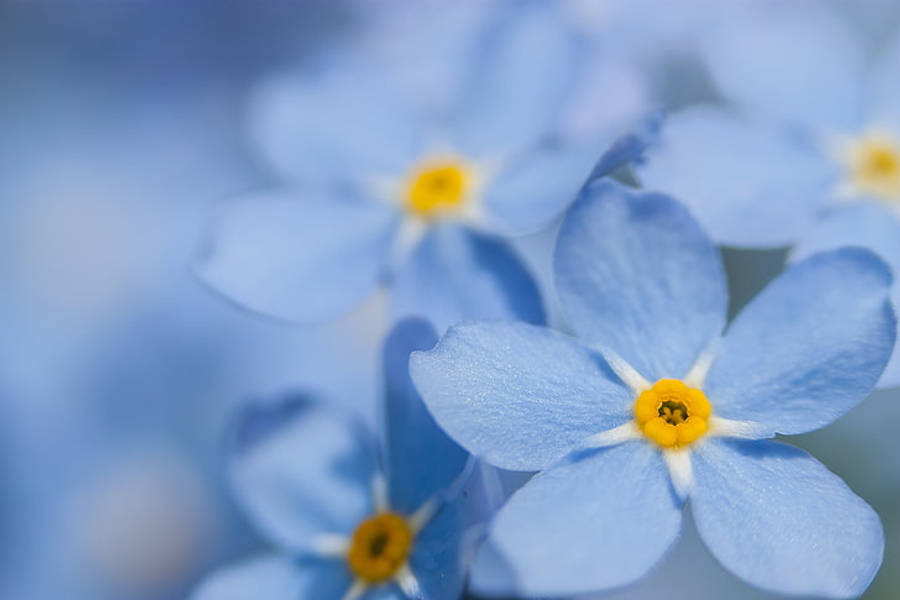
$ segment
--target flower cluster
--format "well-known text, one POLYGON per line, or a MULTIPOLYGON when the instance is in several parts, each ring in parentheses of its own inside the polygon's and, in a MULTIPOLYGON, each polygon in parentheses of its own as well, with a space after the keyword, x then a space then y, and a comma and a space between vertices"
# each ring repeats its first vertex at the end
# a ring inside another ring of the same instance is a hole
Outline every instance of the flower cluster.
POLYGON ((278 187, 236 201, 213 225, 194 270, 205 284, 243 307, 291 322, 321 322, 355 309, 379 287, 387 291, 389 310, 375 319, 387 328, 378 436, 313 393, 296 393, 244 407, 228 440, 228 469, 239 503, 278 552, 214 574, 195 591, 194 600, 307 599, 457 599, 468 593, 489 597, 570 597, 621 588, 645 577, 678 539, 688 504, 699 536, 724 569, 759 589, 784 594, 850 599, 865 592, 881 567, 885 536, 877 512, 806 451, 771 438, 823 429, 864 400, 877 387, 900 383, 900 359, 892 359, 896 332, 894 268, 900 267, 900 44, 894 45, 866 83, 861 52, 837 20, 819 8, 800 13, 744 4, 692 47, 729 106, 692 106, 664 116, 643 96, 626 107, 597 91, 627 71, 650 72, 604 46, 600 61, 581 14, 565 3, 463 2, 415 25, 442 41, 421 60, 386 60, 384 39, 264 81, 251 101, 251 139, 279 177, 278 187), (730 321, 728 279, 718 244, 745 247, 793 247, 788 266, 730 321), (536 276, 520 253, 521 235, 536 233, 556 245, 538 250, 554 281, 536 276))

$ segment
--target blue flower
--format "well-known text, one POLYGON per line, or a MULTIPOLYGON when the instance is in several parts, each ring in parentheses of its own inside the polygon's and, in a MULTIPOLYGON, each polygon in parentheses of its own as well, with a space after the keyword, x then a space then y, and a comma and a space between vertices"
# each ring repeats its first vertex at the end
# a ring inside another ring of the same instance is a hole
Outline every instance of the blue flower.
POLYGON ((478 539, 470 533, 483 517, 487 506, 469 455, 437 428, 410 382, 406 363, 411 350, 431 348, 438 337, 424 321, 410 320, 400 323, 389 336, 384 351, 385 397, 381 454, 359 423, 302 395, 292 395, 277 402, 248 407, 239 418, 229 444, 230 475, 239 501, 263 534, 280 551, 214 574, 195 591, 194 600, 248 600, 264 597, 272 600, 325 599, 339 600, 421 598, 454 600, 461 595, 470 545, 478 539))
POLYGON ((523 323, 464 324, 452 327, 432 351, 414 353, 409 361, 412 378, 439 425, 470 452, 505 469, 541 471, 500 509, 472 571, 473 590, 490 595, 514 594, 528 597, 587 593, 625 585, 643 577, 679 536, 684 502, 689 498, 699 533, 718 561, 743 580, 765 589, 789 594, 853 597, 865 591, 881 564, 884 534, 877 514, 836 476, 800 449, 765 439, 777 434, 798 434, 826 426, 863 399, 878 379, 893 349, 895 321, 888 299, 890 271, 872 252, 849 247, 815 255, 786 271, 741 312, 723 335, 727 302, 726 279, 717 249, 683 207, 667 196, 632 190, 601 179, 586 188, 563 222, 555 257, 558 296, 577 338, 523 323))
MULTIPOLYGON (((255 195, 224 213, 196 270, 210 286, 250 309, 296 321, 320 321, 353 308, 382 284, 390 288, 392 316, 427 315, 440 329, 465 318, 514 318, 535 323, 543 322, 544 314, 536 286, 524 264, 502 237, 541 230, 564 209, 613 135, 580 135, 574 130, 599 132, 598 118, 572 127, 573 96, 597 92, 583 81, 589 72, 581 60, 579 40, 568 32, 550 6, 536 3, 498 12, 486 32, 470 44, 456 47, 453 59, 467 68, 447 93, 447 110, 425 110, 392 73, 392 65, 357 55, 334 57, 331 65, 303 76, 268 80, 258 91, 251 113, 251 130, 261 152, 285 179, 302 182, 300 189, 255 195)), ((439 22, 416 24, 439 38, 443 32, 439 22)), ((605 115, 602 103, 593 103, 596 114, 605 115)), ((617 118, 625 113, 622 106, 613 107, 617 118)), ((438 65, 447 74, 455 70, 438 65)))
MULTIPOLYGON (((794 262, 815 252, 851 244, 869 248, 880 254, 895 270, 900 268, 900 108, 900 37, 894 40, 871 69, 864 63, 862 45, 838 18, 806 2, 802 7, 781 5, 731 20, 708 38, 704 56, 711 78, 733 107, 695 106, 670 115, 658 144, 648 152, 646 164, 636 167, 641 181, 649 188, 663 190, 686 202, 717 243, 742 247, 769 247, 795 245, 794 262)), ((896 353, 881 380, 880 387, 900 384, 900 355, 896 353)), ((892 292, 894 306, 900 306, 900 284, 896 284, 892 292)))

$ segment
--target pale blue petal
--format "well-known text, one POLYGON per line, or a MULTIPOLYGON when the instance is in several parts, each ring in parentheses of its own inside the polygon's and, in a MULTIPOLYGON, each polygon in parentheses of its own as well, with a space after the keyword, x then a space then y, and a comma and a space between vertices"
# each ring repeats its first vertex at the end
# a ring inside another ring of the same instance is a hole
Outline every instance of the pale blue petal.
POLYGON ((520 323, 482 323, 459 325, 450 329, 433 351, 414 353, 410 360, 410 373, 426 404, 440 426, 472 453, 499 467, 514 470, 539 470, 547 467, 589 436, 618 426, 629 419, 633 401, 630 393, 610 372, 602 358, 561 333, 520 323))
POLYGON ((577 50, 574 38, 561 21, 550 4, 533 3, 529 6, 498 15, 495 30, 484 37, 483 47, 473 55, 473 72, 464 85, 463 98, 453 121, 454 141, 465 154, 478 157, 497 155, 527 147, 553 132, 559 121, 561 110, 574 85, 577 62, 577 50))
POLYGON ((518 235, 536 232, 545 227, 571 203, 588 177, 598 158, 605 148, 599 148, 595 143, 567 144, 543 145, 521 157, 495 178, 490 180, 484 192, 483 207, 489 228, 505 235, 518 235))
POLYGON ((538 475, 513 495, 494 520, 487 541, 480 552, 472 571, 472 587, 476 593, 531 597, 568 596, 606 590, 631 583, 645 575, 677 538, 681 527, 682 509, 671 487, 668 471, 658 450, 642 442, 631 442, 603 449, 577 459, 570 458, 538 475))
POLYGON ((227 447, 229 474, 238 499, 260 531, 276 544, 294 551, 307 551, 314 535, 325 533, 348 534, 373 511, 371 484, 374 473, 374 447, 358 424, 336 409, 325 407, 300 394, 292 394, 272 401, 247 405, 237 418, 227 447))
POLYGON ((409 105, 396 95, 374 65, 357 60, 348 62, 342 61, 325 72, 290 73, 267 80, 255 91, 249 110, 250 136, 262 156, 284 177, 321 184, 355 183, 374 175, 404 175, 421 150, 422 122, 409 105))
POLYGON ((394 274, 391 302, 394 320, 409 316, 426 316, 440 333, 449 326, 464 320, 519 320, 534 323, 544 323, 544 311, 537 286, 524 263, 510 246, 500 239, 483 235, 450 223, 434 225, 408 258, 394 274))
POLYGON ((418 536, 410 560, 410 566, 424 593, 425 598, 432 600, 457 600, 461 595, 464 586, 467 566, 471 559, 465 555, 474 549, 463 543, 469 537, 469 546, 476 540, 466 531, 466 498, 457 498, 456 500, 443 506, 418 536))
POLYGON ((862 595, 881 565, 884 542, 882 526, 875 511, 849 489, 843 481, 806 453, 796 448, 771 441, 734 441, 712 440, 699 445, 693 456, 695 486, 690 498, 697 528, 703 540, 720 563, 739 577, 760 588, 783 594, 835 598, 851 598, 862 595))
POLYGON ((884 52, 876 66, 872 78, 872 103, 868 117, 873 124, 900 127, 900 35, 897 35, 884 52))
POLYGON ((432 349, 439 339, 430 324, 420 319, 410 319, 399 322, 388 336, 384 346, 385 414, 386 461, 392 508, 406 514, 413 512, 425 502, 449 486, 460 474, 468 461, 468 455, 438 427, 414 387, 409 375, 409 356, 412 351, 432 349))
POLYGON ((215 572, 204 580, 192 594, 189 600, 258 600, 262 598, 269 600, 296 600, 313 597, 323 600, 340 600, 352 584, 350 573, 342 562, 332 561, 305 561, 292 560, 285 556, 266 556, 254 559, 233 567, 227 567, 215 572))
POLYGON ((684 207, 666 196, 634 190, 607 180, 597 180, 586 188, 565 219, 559 235, 555 258, 555 272, 559 297, 570 324, 586 342, 608 348, 622 357, 643 376, 651 381, 666 377, 683 377, 724 326, 727 302, 726 280, 719 253, 684 207))
MULTIPOLYGON (((871 203, 859 203, 833 208, 824 214, 794 248, 789 258, 790 262, 796 262, 805 258, 816 252, 838 248, 842 246, 857 246, 869 248, 877 254, 891 266, 894 273, 900 272, 900 220, 897 213, 882 205, 871 203)), ((900 385, 900 353, 896 349, 879 382, 879 388, 900 385)), ((900 284, 895 277, 892 289, 892 303, 895 309, 900 305, 900 284)))
POLYGON ((783 132, 766 125, 743 120, 720 108, 694 107, 672 115, 665 122, 657 145, 648 148, 645 162, 634 168, 644 186, 666 192, 686 204, 715 241, 720 244, 742 247, 773 247, 789 245, 807 228, 840 174, 829 162, 790 140, 783 132))
POLYGON ((207 246, 195 265, 196 274, 208 285, 245 308, 264 314, 294 321, 309 322, 335 317, 352 308, 373 292, 383 275, 397 219, 397 213, 385 206, 330 197, 301 199, 273 194, 252 198, 230 207, 215 224, 207 246))
POLYGON ((895 319, 888 299, 892 276, 887 265, 869 251, 859 248, 845 248, 821 253, 791 267, 768 286, 737 315, 726 334, 718 357, 711 367, 705 389, 716 414, 726 418, 759 423, 771 432, 797 434, 820 428, 835 420, 867 396, 878 380, 892 352, 895 334, 895 319))
POLYGON ((864 62, 861 50, 847 27, 831 15, 805 3, 800 10, 783 9, 763 11, 756 17, 748 16, 723 22, 710 38, 703 56, 714 81, 725 95, 745 109, 788 122, 823 128, 846 130, 858 126, 862 115, 864 84, 864 62))
POLYGON ((608 175, 620 167, 643 164, 647 149, 658 143, 660 133, 664 120, 664 113, 658 110, 650 113, 638 121, 632 129, 617 139, 600 157, 591 174, 591 179, 602 177, 608 175))

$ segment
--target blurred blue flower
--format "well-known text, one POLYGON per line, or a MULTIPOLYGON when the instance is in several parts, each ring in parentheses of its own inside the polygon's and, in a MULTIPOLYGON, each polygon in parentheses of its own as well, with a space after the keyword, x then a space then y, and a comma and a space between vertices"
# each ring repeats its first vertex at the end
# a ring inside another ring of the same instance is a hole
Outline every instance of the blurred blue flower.
POLYGON ((413 598, 456 599, 461 595, 467 563, 477 536, 477 525, 485 516, 486 498, 479 494, 470 456, 438 428, 413 387, 407 367, 410 350, 432 348, 438 337, 425 321, 409 320, 400 323, 387 338, 384 351, 385 397, 381 455, 358 422, 303 395, 293 395, 274 403, 249 407, 240 415, 229 445, 230 471, 238 499, 261 531, 281 552, 214 574, 195 592, 194 600, 216 600, 326 598, 413 598))
MULTIPOLYGON (((862 44, 847 29, 846 23, 811 3, 772 6, 729 21, 706 39, 705 61, 713 81, 734 107, 695 106, 670 115, 657 146, 648 151, 648 160, 636 170, 645 186, 666 191, 685 201, 719 244, 744 247, 771 247, 797 244, 793 261, 818 251, 850 244, 871 248, 898 270, 900 264, 900 113, 900 36, 890 43, 874 66, 866 66, 862 44)), ((900 385, 900 352, 886 370, 879 386, 900 385)), ((900 306, 900 283, 892 291, 894 306, 900 306)))
MULTIPOLYGON (((217 223, 196 270, 204 281, 240 304, 263 313, 299 321, 323 320, 356 306, 382 283, 390 287, 392 317, 426 314, 440 330, 464 318, 514 318, 540 324, 545 318, 535 283, 518 256, 500 236, 540 231, 565 208, 612 137, 597 123, 610 115, 601 103, 595 103, 592 117, 573 117, 573 96, 590 93, 584 79, 593 74, 581 60, 580 45, 550 5, 530 3, 491 12, 476 36, 453 34, 466 40, 445 57, 456 69, 442 63, 434 65, 454 85, 447 85, 440 102, 410 84, 409 69, 357 53, 331 54, 324 68, 297 76, 270 79, 259 90, 250 114, 253 139, 283 178, 300 182, 297 190, 254 195, 227 211, 217 223)), ((416 25, 439 39, 444 31, 439 17, 416 25)), ((626 109, 610 100, 609 107, 621 124, 626 109)))
POLYGON ((777 434, 797 434, 824 427, 862 400, 876 383, 893 349, 895 324, 887 293, 892 278, 886 266, 869 250, 846 248, 813 256, 785 272, 744 309, 724 334, 728 290, 718 250, 683 207, 664 195, 636 191, 602 179, 587 186, 563 223, 554 260, 559 297, 578 340, 548 329, 520 323, 465 324, 452 327, 434 350, 411 355, 411 377, 438 423, 471 453, 505 469, 541 471, 500 509, 472 571, 473 590, 492 595, 557 596, 594 592, 631 583, 645 575, 676 539, 681 527, 683 504, 689 497, 699 534, 722 565, 752 585, 780 593, 847 598, 861 594, 875 576, 882 559, 883 531, 877 514, 836 476, 802 450, 765 439, 777 434))

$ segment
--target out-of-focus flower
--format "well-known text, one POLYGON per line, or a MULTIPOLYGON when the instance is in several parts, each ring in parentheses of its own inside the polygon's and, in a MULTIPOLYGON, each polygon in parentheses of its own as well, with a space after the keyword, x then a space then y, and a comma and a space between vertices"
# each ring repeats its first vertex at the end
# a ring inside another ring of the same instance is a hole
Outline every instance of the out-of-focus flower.
MULTIPOLYGON (((357 55, 332 56, 326 68, 299 77, 275 78, 261 86, 251 111, 252 137, 283 178, 303 182, 300 191, 259 194, 233 207, 220 218, 196 270, 204 281, 237 302, 259 312, 299 321, 321 320, 350 309, 383 283, 389 285, 393 317, 424 313, 441 329, 464 318, 512 318, 539 323, 545 317, 532 278, 515 254, 500 236, 539 231, 563 210, 612 136, 598 134, 605 113, 604 102, 596 102, 594 120, 567 109, 587 75, 578 43, 551 6, 535 3, 493 12, 472 43, 455 45, 451 60, 458 70, 435 64, 451 80, 440 106, 412 86, 399 84, 392 64, 357 55)), ((440 38, 440 15, 417 26, 440 38)), ((611 111, 620 119, 626 110, 610 100, 611 111)))
POLYGON ((230 469, 237 496, 262 533, 282 551, 212 575, 194 594, 195 600, 270 598, 297 599, 416 598, 457 599, 462 591, 467 562, 478 536, 474 534, 488 504, 472 482, 480 482, 468 454, 437 427, 409 380, 407 366, 410 350, 431 348, 438 337, 424 321, 410 320, 400 323, 389 336, 385 346, 385 417, 380 456, 360 425, 345 415, 297 394, 273 404, 248 407, 240 417, 230 444, 230 469))
POLYGON ((684 208, 667 196, 636 191, 602 180, 588 186, 563 223, 554 260, 559 297, 578 340, 544 328, 518 323, 470 324, 452 327, 434 350, 411 355, 411 376, 438 423, 473 454, 506 469, 541 471, 501 508, 472 572, 474 590, 495 595, 557 596, 593 592, 627 584, 644 576, 679 535, 684 501, 690 498, 698 532, 720 563, 745 581, 765 589, 787 594, 853 597, 865 590, 881 564, 884 534, 877 514, 836 476, 800 449, 766 440, 776 434, 798 434, 828 425, 864 398, 875 385, 893 349, 895 321, 888 297, 891 275, 886 265, 866 249, 846 248, 814 256, 785 272, 744 309, 721 338, 726 319, 727 287, 718 250, 684 208))
MULTIPOLYGON (((894 39, 871 69, 866 63, 862 46, 843 23, 817 5, 771 8, 730 21, 707 39, 705 58, 713 81, 734 106, 729 108, 709 106, 691 107, 670 116, 657 146, 648 151, 648 160, 636 170, 646 187, 664 190, 685 201, 719 244, 744 247, 770 247, 797 244, 794 261, 814 252, 850 244, 872 248, 896 269, 900 267, 900 83, 900 38, 894 39)), ((884 374, 880 386, 900 384, 900 354, 896 355, 884 374)), ((893 305, 900 306, 900 285, 894 284, 893 305)))

